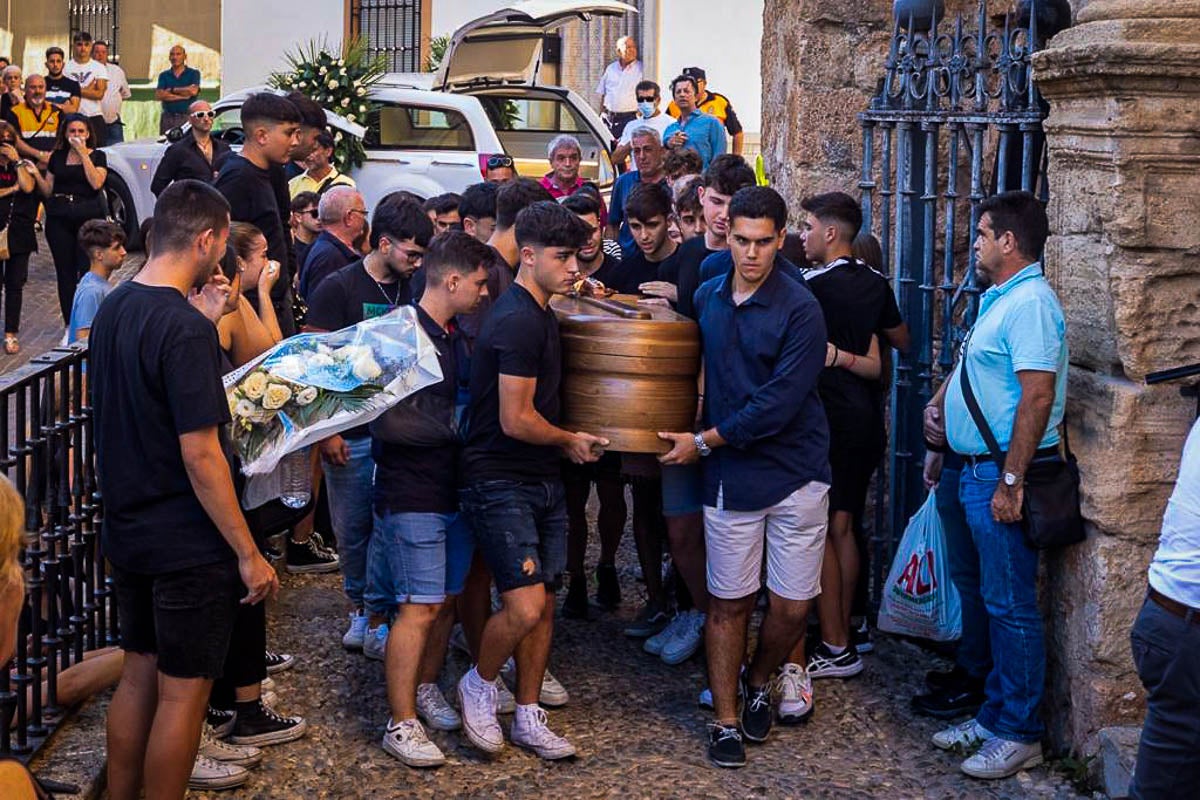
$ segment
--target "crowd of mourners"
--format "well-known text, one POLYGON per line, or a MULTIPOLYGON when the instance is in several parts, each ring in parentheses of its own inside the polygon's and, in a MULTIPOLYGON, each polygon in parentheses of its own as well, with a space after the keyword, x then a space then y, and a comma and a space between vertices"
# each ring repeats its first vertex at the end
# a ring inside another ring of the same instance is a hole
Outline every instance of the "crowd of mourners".
MULTIPOLYGON (((891 352, 909 348, 909 335, 856 198, 838 191, 806 196, 795 206, 761 182, 742 156, 729 101, 705 92, 703 70, 692 69, 670 84, 683 121, 659 124, 660 87, 637 76, 635 113, 605 101, 619 163, 631 159, 608 199, 581 175, 582 147, 566 133, 549 142, 545 176, 523 178, 505 153, 481 159, 481 180, 462 192, 424 199, 398 191, 369 207, 350 176, 337 171, 323 110, 302 94, 252 94, 240 109, 246 142, 238 154, 211 138, 212 112, 202 101, 190 105, 190 133, 171 146, 154 179, 155 211, 141 231, 149 259, 134 277, 113 289, 108 279, 125 257, 123 230, 98 218, 62 230, 86 257, 87 270, 62 300, 69 340, 88 339, 106 554, 115 586, 123 657, 108 722, 108 791, 114 799, 240 786, 268 747, 303 737, 307 721, 281 712, 274 677, 299 658, 267 647, 266 602, 280 587, 272 558, 294 573, 340 572, 349 609, 343 648, 384 663, 390 714, 381 747, 411 768, 439 766, 446 758, 427 730, 455 731, 491 755, 512 743, 549 760, 574 756, 574 744, 551 728, 547 710, 567 705, 571 691, 549 671, 556 615, 586 622, 623 605, 617 553, 628 522, 645 596, 624 630, 649 656, 677 666, 704 649, 708 673, 698 703, 712 711, 706 754, 721 768, 745 765, 747 747, 815 713, 814 681, 850 679, 864 671, 873 644, 867 619, 865 501, 886 443, 884 404, 891 352), (445 424, 418 443, 406 431, 404 405, 320 443, 311 453, 313 499, 306 508, 239 506, 242 478, 223 431, 231 416, 220 377, 298 332, 336 331, 409 305, 437 350, 441 379, 420 392, 423 409, 445 424), (580 289, 581 283, 668 307, 698 325, 703 354, 694 429, 660 432, 661 456, 613 452, 604 437, 561 427, 562 348, 551 298, 580 289), (438 683, 452 646, 472 662, 447 699, 438 683), (696 116, 697 94, 728 109, 723 129, 696 116), (592 487, 600 546, 593 568, 587 562, 592 487), (760 610, 752 653, 747 633, 760 610)), ((1045 651, 1036 594, 1038 557, 1020 527, 1023 475, 1033 462, 1058 458, 1067 366, 1066 322, 1038 261, 1049 229, 1042 205, 1029 193, 1008 192, 983 201, 974 238, 981 311, 956 368, 925 409, 926 485, 936 493, 963 608, 963 637, 953 671, 931 671, 913 709, 940 718, 970 717, 934 735, 935 747, 968 750, 962 770, 979 779, 1003 778, 1041 762, 1045 651), (972 420, 970 402, 978 402, 1000 441, 999 461, 972 420)), ((102 185, 90 121, 64 118, 48 156, 49 177, 0 139, 21 191, 102 185)), ((620 45, 616 84, 633 44, 620 45)), ((26 81, 26 102, 45 90, 26 81)))

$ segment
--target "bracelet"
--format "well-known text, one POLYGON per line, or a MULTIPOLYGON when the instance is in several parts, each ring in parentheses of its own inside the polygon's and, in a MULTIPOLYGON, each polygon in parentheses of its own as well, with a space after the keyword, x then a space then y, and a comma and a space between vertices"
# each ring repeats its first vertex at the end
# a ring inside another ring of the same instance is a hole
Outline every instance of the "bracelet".
POLYGON ((840 351, 835 344, 834 347, 834 355, 832 360, 830 366, 834 367, 838 367, 838 360, 840 355, 840 351))

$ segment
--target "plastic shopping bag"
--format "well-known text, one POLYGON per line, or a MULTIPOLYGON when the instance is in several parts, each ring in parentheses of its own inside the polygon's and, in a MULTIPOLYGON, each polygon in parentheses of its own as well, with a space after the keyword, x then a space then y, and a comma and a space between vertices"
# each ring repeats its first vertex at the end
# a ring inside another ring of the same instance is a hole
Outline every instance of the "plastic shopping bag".
POLYGON ((948 641, 961 638, 961 605, 959 595, 951 579, 944 531, 936 506, 935 495, 931 492, 925 502, 910 520, 896 552, 884 589, 878 619, 878 628, 883 631, 937 641, 948 641))

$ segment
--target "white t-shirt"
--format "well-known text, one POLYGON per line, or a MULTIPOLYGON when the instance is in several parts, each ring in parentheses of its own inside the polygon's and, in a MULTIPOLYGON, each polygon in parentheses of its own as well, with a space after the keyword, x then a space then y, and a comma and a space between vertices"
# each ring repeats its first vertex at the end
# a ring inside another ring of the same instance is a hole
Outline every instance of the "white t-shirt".
POLYGON ((622 113, 634 112, 637 108, 636 85, 643 80, 643 68, 641 60, 635 60, 623 68, 618 60, 608 64, 596 89, 597 94, 601 94, 604 108, 611 112, 622 113))
POLYGON ((643 127, 650 127, 658 132, 660 143, 667 128, 677 120, 664 112, 660 111, 656 116, 649 118, 639 117, 629 122, 623 130, 622 135, 618 143, 620 145, 627 145, 631 143, 632 133, 637 129, 643 127))
MULTIPOLYGON (((79 83, 81 88, 85 88, 95 80, 108 80, 108 73, 105 66, 95 59, 91 59, 85 63, 80 63, 74 60, 68 61, 64 67, 64 74, 79 83)), ((82 115, 90 117, 102 115, 101 101, 81 97, 79 111, 82 115)))
POLYGON ((1149 569, 1149 582, 1154 589, 1172 599, 1195 608, 1200 608, 1200 419, 1194 425, 1185 443, 1177 480, 1164 515, 1159 544, 1149 569))
POLYGON ((104 98, 100 102, 102 113, 106 123, 110 124, 116 122, 119 117, 122 101, 130 99, 131 91, 124 70, 115 64, 110 63, 104 67, 108 75, 108 85, 104 98))

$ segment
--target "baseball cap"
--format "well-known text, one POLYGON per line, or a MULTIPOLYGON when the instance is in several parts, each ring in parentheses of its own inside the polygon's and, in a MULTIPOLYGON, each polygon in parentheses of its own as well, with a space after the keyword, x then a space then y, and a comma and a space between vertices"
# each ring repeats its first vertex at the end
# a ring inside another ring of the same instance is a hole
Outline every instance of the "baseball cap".
POLYGON ((687 67, 682 70, 682 74, 697 80, 706 80, 706 74, 704 69, 699 67, 687 67))

